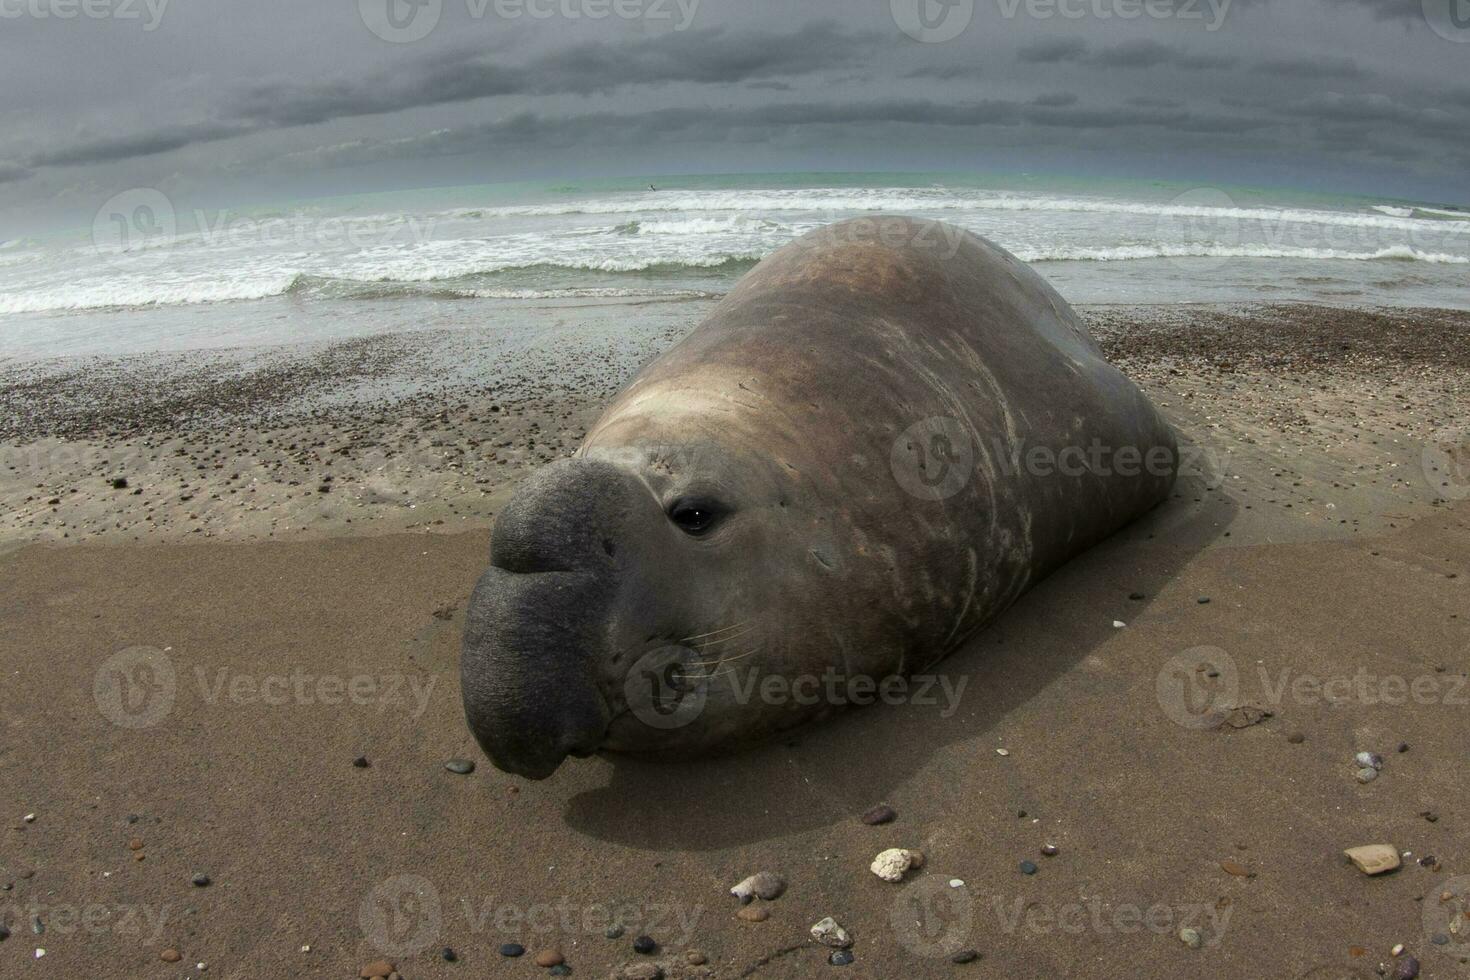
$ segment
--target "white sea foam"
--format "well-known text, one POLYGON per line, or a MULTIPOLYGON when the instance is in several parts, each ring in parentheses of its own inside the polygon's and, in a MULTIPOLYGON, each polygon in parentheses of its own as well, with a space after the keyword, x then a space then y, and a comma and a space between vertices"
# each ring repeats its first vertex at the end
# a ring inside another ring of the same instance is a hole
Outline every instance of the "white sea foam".
POLYGON ((1395 246, 1367 252, 1314 248, 1282 248, 1264 245, 1155 245, 1123 246, 1101 248, 1037 249, 1017 249, 1014 254, 1025 262, 1069 261, 1106 262, 1167 258, 1227 258, 1362 261, 1416 261, 1434 264, 1470 264, 1470 257, 1443 253, 1425 253, 1406 246, 1395 246))

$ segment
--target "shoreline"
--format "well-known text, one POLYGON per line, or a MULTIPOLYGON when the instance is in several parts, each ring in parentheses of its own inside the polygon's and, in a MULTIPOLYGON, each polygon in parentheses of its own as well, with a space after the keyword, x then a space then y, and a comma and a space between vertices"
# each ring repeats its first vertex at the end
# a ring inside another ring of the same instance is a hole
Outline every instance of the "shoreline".
MULTIPOLYGON (((0 364, 0 476, 0 550, 32 543, 295 539, 414 530, 486 529, 513 486, 538 465, 572 452, 608 400, 637 369, 692 328, 698 317, 640 322, 633 334, 581 336, 566 327, 521 341, 495 329, 418 332, 280 348, 68 361, 20 368, 0 364)), ((1470 313, 1447 310, 1359 310, 1295 305, 1085 307, 1079 311, 1110 359, 1138 382, 1175 424, 1201 466, 1280 511, 1303 509, 1282 527, 1338 533, 1379 526, 1395 501, 1417 514, 1435 498, 1426 479, 1416 479, 1426 450, 1470 425, 1470 313), (1326 499, 1349 472, 1374 503, 1356 508, 1326 499), (1329 529, 1323 507, 1344 508, 1329 529)))

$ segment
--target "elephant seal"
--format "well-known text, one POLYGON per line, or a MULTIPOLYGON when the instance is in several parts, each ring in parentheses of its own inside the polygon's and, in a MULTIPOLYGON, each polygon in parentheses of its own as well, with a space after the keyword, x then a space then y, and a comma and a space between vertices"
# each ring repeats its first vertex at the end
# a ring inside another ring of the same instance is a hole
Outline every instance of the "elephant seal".
POLYGON ((973 234, 935 222, 883 216, 830 225, 779 249, 752 269, 699 327, 646 367, 620 392, 571 458, 547 465, 526 480, 496 520, 488 568, 471 598, 460 665, 468 727, 497 768, 533 779, 547 778, 566 758, 604 751, 686 756, 748 743, 822 716, 846 702, 853 678, 875 684, 924 670, 951 652, 1047 573, 1164 500, 1178 470, 1175 435, 1144 395, 1104 358, 1073 310, 1042 278, 1009 253, 973 234))

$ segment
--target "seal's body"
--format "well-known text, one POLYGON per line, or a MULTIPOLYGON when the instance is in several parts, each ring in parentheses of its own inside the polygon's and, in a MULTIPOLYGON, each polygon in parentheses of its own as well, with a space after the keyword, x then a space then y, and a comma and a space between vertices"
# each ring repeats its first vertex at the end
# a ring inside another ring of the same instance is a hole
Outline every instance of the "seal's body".
POLYGON ((472 599, 461 666, 468 723, 496 766, 535 778, 548 776, 567 755, 609 750, 685 754, 737 745, 821 716, 836 706, 821 678, 883 678, 922 670, 944 657, 1045 574, 1159 503, 1172 487, 1177 462, 1174 435, 1143 394, 1104 359, 1075 314, 1051 287, 1013 256, 974 235, 934 222, 878 217, 829 226, 781 249, 754 267, 701 326, 642 371, 616 398, 573 458, 548 466, 527 481, 497 520, 491 562, 472 599))

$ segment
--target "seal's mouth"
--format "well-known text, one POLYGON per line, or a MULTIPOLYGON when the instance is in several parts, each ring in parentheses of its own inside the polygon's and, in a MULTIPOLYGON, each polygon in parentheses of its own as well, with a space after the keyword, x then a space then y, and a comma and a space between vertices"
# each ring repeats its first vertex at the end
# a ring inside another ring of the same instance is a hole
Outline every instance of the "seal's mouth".
POLYGON ((598 751, 606 737, 612 713, 596 682, 597 645, 588 634, 596 612, 595 587, 587 575, 575 572, 520 573, 493 566, 484 574, 472 597, 461 661, 461 683, 467 722, 478 744, 498 769, 534 780, 549 778, 567 757, 587 757, 598 751))

